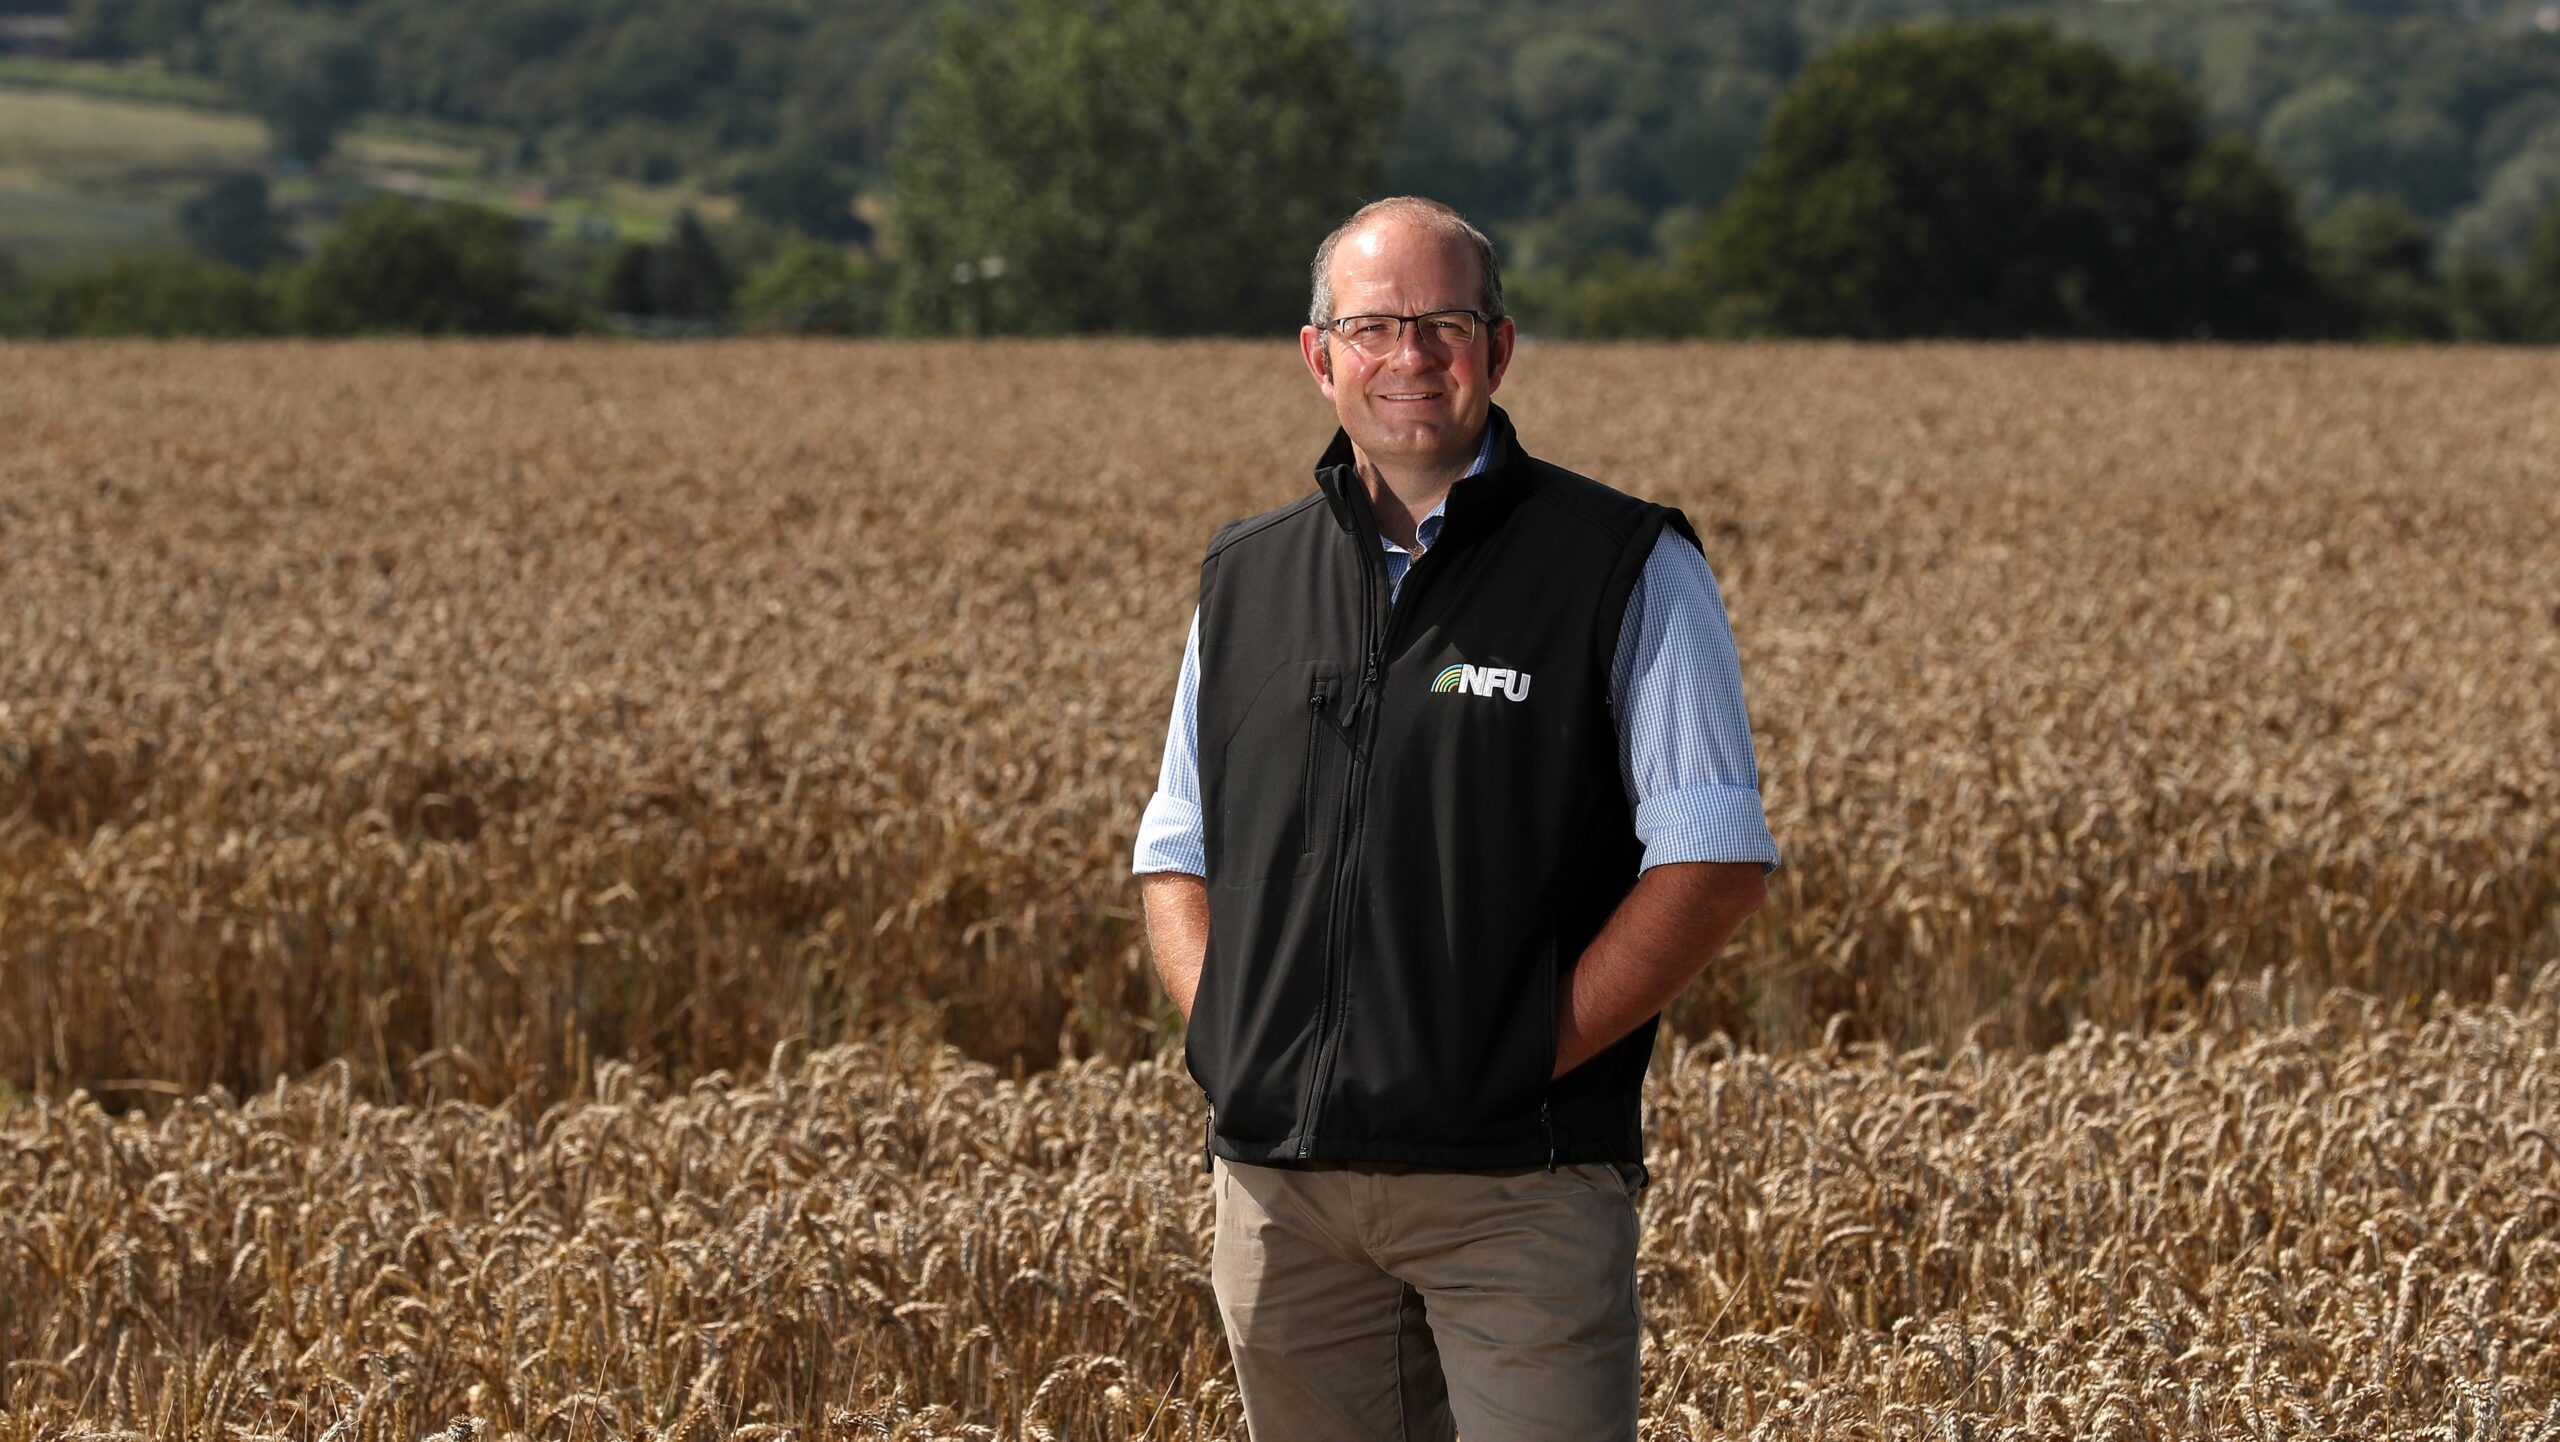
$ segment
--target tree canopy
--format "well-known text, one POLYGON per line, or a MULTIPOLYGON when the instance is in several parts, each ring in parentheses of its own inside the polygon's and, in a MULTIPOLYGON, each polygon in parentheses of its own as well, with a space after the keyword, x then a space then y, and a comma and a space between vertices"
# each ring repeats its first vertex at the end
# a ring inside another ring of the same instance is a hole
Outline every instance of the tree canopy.
POLYGON ((421 208, 398 196, 383 195, 357 205, 311 259, 288 276, 284 289, 287 313, 299 329, 325 334, 392 332, 439 334, 501 333, 555 328, 557 322, 533 304, 515 220, 497 213, 452 203, 421 208))
POLYGON ((1802 333, 1854 336, 2252 336, 2277 334, 2314 291, 2306 247, 2283 186, 2241 142, 2206 144, 2196 98, 2167 70, 2124 62, 2096 44, 2064 39, 2039 25, 1926 23, 1855 39, 1813 63, 1773 111, 1760 155, 1708 234, 1719 285, 1760 298, 1777 328, 1802 333))
POLYGON ((216 12, 216 51, 222 76, 235 94, 266 123, 279 153, 306 164, 318 163, 330 152, 340 131, 372 101, 376 63, 374 45, 353 21, 326 11, 298 8, 272 0, 240 0, 216 12))
POLYGON ((908 329, 997 332, 1118 331, 1159 333, 1270 330, 1303 313, 1307 257, 1316 238, 1373 192, 1395 92, 1386 75, 1357 56, 1339 14, 1284 0, 1011 0, 986 21, 953 14, 893 162, 902 271, 897 314, 908 329))
POLYGON ((255 172, 236 172, 224 175, 179 207, 179 228, 197 254, 254 274, 293 254, 284 218, 272 205, 267 177, 255 172))
MULTIPOLYGON (((2535 229, 2560 199, 2560 41, 2521 11, 2452 0, 2235 7, 2212 0, 1723 0, 1359 0, 937 0, 0 0, 68 14, 74 50, 185 73, 135 78, 201 104, 210 77, 267 120, 279 154, 322 169, 257 198, 251 178, 192 172, 202 191, 173 219, 198 253, 260 272, 263 293, 287 295, 285 235, 318 232, 392 163, 384 146, 332 164, 335 139, 358 114, 467 122, 480 165, 468 177, 439 165, 427 187, 501 206, 547 195, 519 250, 548 316, 653 333, 755 326, 922 330, 1262 330, 1295 318, 1307 239, 1361 198, 1415 191, 1455 203, 1499 242, 1524 328, 1602 334, 1834 330, 1842 333, 2525 336, 2535 229), (1909 59, 1902 81, 1961 81, 1954 127, 1895 81, 1866 94, 1816 94, 1879 25, 2042 16, 2046 47, 2091 44, 2047 80, 1909 59), (1815 117, 1900 138, 1836 166, 1763 146, 1783 95, 1794 135, 1815 117), (624 208, 615 178, 676 184, 689 194, 624 208), (657 218, 690 201, 701 221, 660 238, 657 218), (2317 255, 2305 254, 2300 223, 2322 227, 2317 255)), ((77 251, 36 230, 0 231, 32 268, 16 293, 40 293, 77 251)), ((171 210, 174 174, 135 171, 131 200, 171 210)), ((190 298, 231 284, 170 269, 152 281, 190 298)))

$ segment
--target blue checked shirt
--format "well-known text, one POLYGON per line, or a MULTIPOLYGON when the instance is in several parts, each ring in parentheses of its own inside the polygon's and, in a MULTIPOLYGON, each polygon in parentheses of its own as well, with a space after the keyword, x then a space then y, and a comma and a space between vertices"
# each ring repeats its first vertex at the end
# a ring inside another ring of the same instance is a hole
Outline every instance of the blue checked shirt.
MULTIPOLYGON (((1675 862, 1759 862, 1765 874, 1781 863, 1760 799, 1735 647, 1714 576, 1697 547, 1667 528, 1649 555, 1623 616, 1608 695, 1618 736, 1621 777, 1633 809, 1644 869, 1675 862)), ((1194 609, 1157 786, 1140 822, 1133 871, 1206 873, 1196 725, 1200 627, 1194 609)), ((1391 602, 1416 554, 1382 537, 1391 602)), ((1446 497, 1416 525, 1420 551, 1437 542, 1446 497)), ((1473 476, 1490 464, 1491 427, 1466 475, 1473 476)))

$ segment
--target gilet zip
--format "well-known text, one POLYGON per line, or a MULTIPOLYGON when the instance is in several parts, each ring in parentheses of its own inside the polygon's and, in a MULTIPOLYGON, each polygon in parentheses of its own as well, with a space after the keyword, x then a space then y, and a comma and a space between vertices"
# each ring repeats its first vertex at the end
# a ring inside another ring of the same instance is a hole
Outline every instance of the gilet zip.
POLYGON ((1317 1060, 1310 1079, 1309 1098, 1302 1111, 1307 1120, 1297 1150, 1301 1160, 1309 1157, 1323 1117, 1325 1098, 1340 1040, 1343 1002, 1347 1001, 1348 901, 1359 874, 1360 839, 1376 720, 1382 701, 1382 657, 1395 638, 1395 621, 1409 610, 1423 567, 1436 545, 1410 561, 1400 588, 1387 587, 1381 545, 1372 520, 1365 516, 1355 523, 1351 542, 1360 549, 1366 586, 1375 594, 1375 605, 1365 605, 1364 652, 1359 711, 1349 762, 1328 914, 1325 1003, 1320 1011, 1317 1060))

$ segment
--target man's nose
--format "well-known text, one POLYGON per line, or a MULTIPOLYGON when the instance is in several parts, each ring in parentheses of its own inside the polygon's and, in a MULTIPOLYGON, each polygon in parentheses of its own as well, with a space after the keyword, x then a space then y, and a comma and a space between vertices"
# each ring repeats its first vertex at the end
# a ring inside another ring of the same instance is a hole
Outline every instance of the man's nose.
POLYGON ((1427 341, 1420 321, 1406 321, 1401 324, 1393 357, 1400 368, 1411 368, 1417 364, 1426 367, 1442 364, 1446 358, 1445 353, 1427 341))

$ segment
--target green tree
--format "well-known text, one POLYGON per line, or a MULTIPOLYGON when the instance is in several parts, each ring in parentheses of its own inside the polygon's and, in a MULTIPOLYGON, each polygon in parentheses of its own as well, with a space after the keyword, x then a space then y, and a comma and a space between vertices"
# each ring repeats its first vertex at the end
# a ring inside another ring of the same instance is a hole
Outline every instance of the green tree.
POLYGON ((2321 338, 2344 333, 2336 301, 2319 279, 2291 189, 2242 136, 2217 136, 2205 143, 2181 179, 2173 228, 2161 240, 2170 245, 2152 301, 2165 315, 2112 322, 2108 333, 2161 336, 2191 335, 2236 339, 2321 338))
POLYGON ((2306 326, 2320 293, 2286 188, 2242 142, 2205 143, 2195 98, 2166 70, 2124 63, 2093 43, 2063 40, 2043 26, 2004 22, 1980 26, 1918 25, 1855 38, 1809 66, 1772 113, 1762 153, 1708 233, 1719 285, 1749 293, 1782 331, 1849 336, 2271 336, 2306 326))
POLYGON ((325 159, 340 132, 370 103, 376 74, 373 44, 351 19, 323 11, 297 9, 271 0, 235 0, 215 13, 220 74, 228 88, 266 124, 278 152, 307 165, 325 159))
POLYGON ((78 54, 103 58, 121 58, 164 51, 190 43, 201 29, 206 12, 216 0, 75 0, 69 8, 71 49, 78 54))
POLYGON ((2288 96, 2269 112, 2260 133, 2272 162, 2304 189, 2307 208, 2324 213, 2337 198, 2359 189, 2380 189, 2371 182, 2384 150, 2384 114, 2367 88, 2346 77, 2332 76, 2318 80, 2288 96))
POLYGON ((600 278, 599 289, 603 310, 628 321, 673 322, 676 329, 698 329, 726 322, 735 286, 735 269, 696 214, 687 207, 667 236, 656 243, 626 242, 615 250, 600 278))
POLYGON ((2526 296, 2522 292, 2517 273, 2476 252, 2456 252, 2446 274, 2446 310, 2454 339, 2472 342, 2512 342, 2527 338, 2526 296))
POLYGON ((650 292, 653 314, 676 319, 705 322, 726 319, 735 282, 729 266, 697 215, 689 208, 679 212, 676 224, 664 241, 652 249, 650 269, 650 292))
POLYGON ((2552 122, 2537 131, 2493 172, 2477 201, 2447 225, 2445 251, 2458 256, 2475 256, 2508 267, 2526 259, 2536 226, 2554 205, 2560 205, 2560 122, 2552 122))
POLYGON ((868 243, 872 230, 850 207, 857 188, 850 167, 837 162, 816 145, 795 145, 741 169, 732 185, 746 211, 816 238, 841 243, 868 243))
POLYGON ((261 334, 273 329, 268 303, 254 278, 240 268, 197 257, 128 257, 65 277, 52 288, 45 305, 44 328, 51 335, 79 337, 132 336, 240 336, 261 334))
POLYGON ((322 334, 399 333, 490 334, 559 329, 562 321, 534 300, 516 219, 451 201, 422 209, 397 196, 382 195, 353 207, 310 260, 288 274, 284 287, 287 317, 296 329, 322 334))
POLYGON ((601 278, 599 288, 604 309, 610 314, 628 317, 645 317, 657 314, 652 282, 653 247, 649 243, 634 240, 622 242, 614 251, 601 278))
POLYGON ((876 262, 849 257, 838 247, 807 240, 786 247, 774 260, 750 273, 738 290, 736 307, 740 323, 750 331, 813 335, 858 335, 879 333, 886 321, 886 275, 876 262))
POLYGON ((284 217, 272 207, 267 179, 256 172, 237 172, 223 176, 181 206, 178 217, 180 229, 198 254, 256 274, 291 253, 284 217))
POLYGON ((2341 75, 2318 80, 2289 96, 2269 113, 2261 132, 2270 159, 2302 188, 2306 211, 2320 215, 2352 193, 2385 193, 2400 196, 2422 213, 2437 214, 2458 200, 2468 184, 2468 159, 2462 132, 2438 112, 2421 103, 2404 103, 2387 112, 2373 91, 2341 75))
POLYGON ((2521 328, 2525 339, 2560 345, 2560 203, 2548 209, 2535 229, 2520 285, 2521 328))
POLYGON ((1284 326, 1303 314, 1307 257, 1328 229, 1372 192, 1394 95, 1386 76, 1353 53, 1341 15, 1282 0, 1010 0, 987 22, 953 11, 893 162, 902 262, 896 316, 904 328, 925 331, 1252 332, 1284 326))
POLYGON ((0 338, 24 336, 37 331, 41 318, 41 296, 38 288, 9 253, 0 250, 0 338))
POLYGON ((2349 310, 2348 324, 2360 334, 2385 339, 2440 338, 2450 333, 2442 292, 2434 277, 2434 240, 2423 219, 2396 197, 2363 195, 2348 198, 2313 228, 2312 239, 2317 265, 2332 290, 2349 310))

